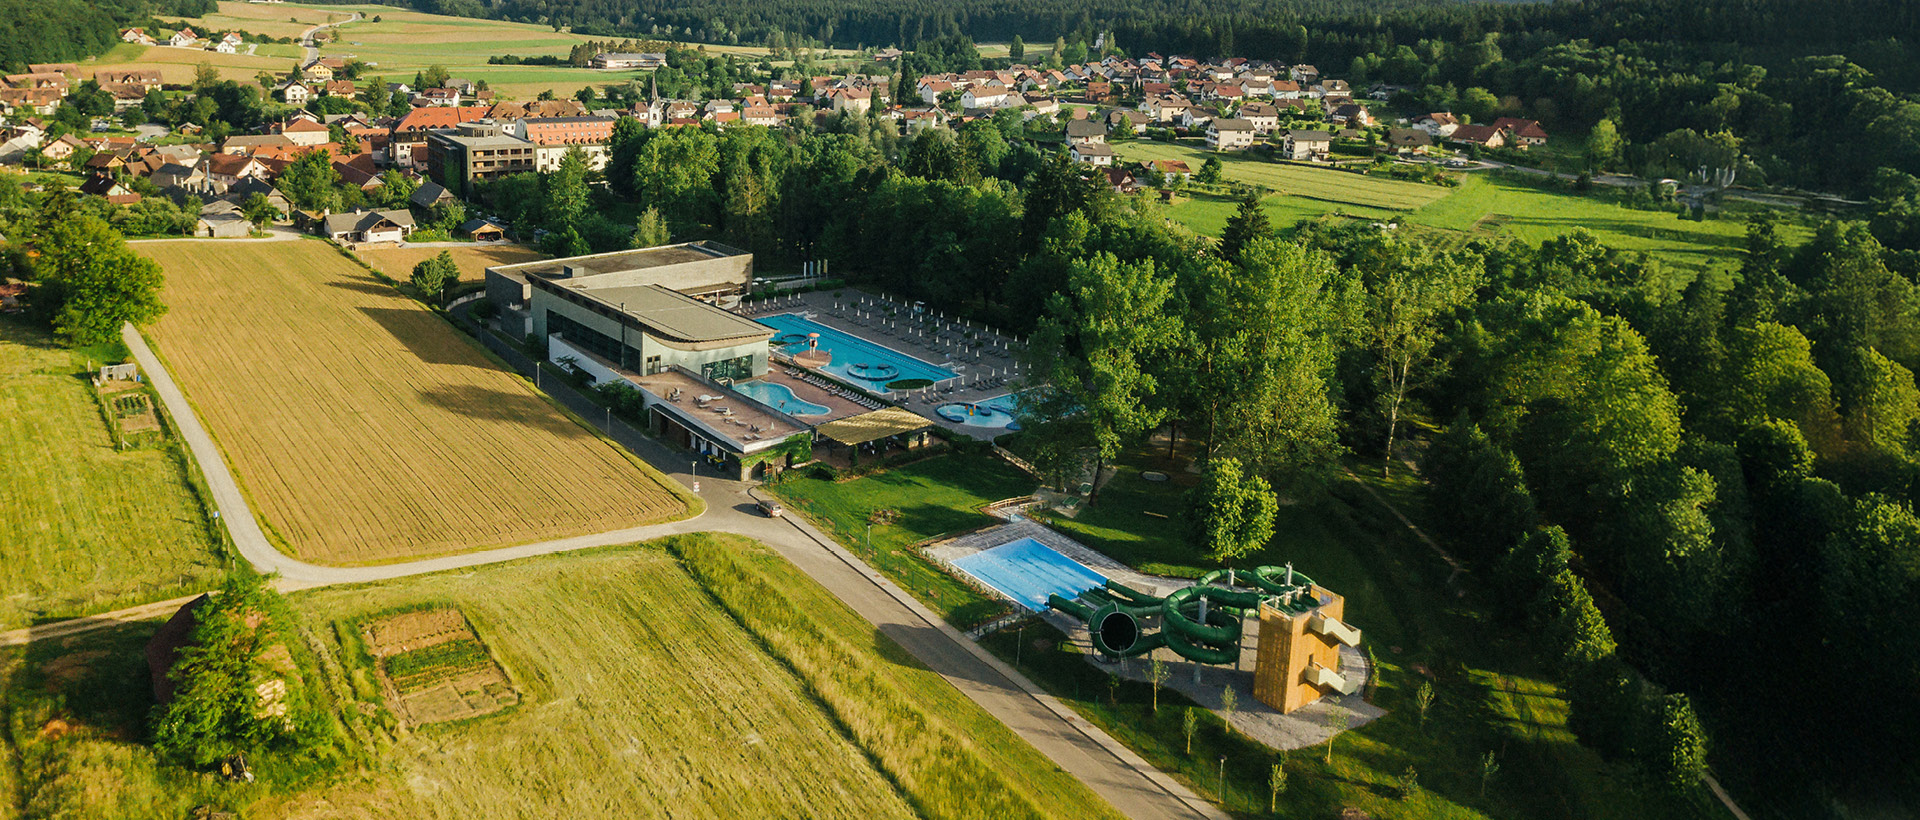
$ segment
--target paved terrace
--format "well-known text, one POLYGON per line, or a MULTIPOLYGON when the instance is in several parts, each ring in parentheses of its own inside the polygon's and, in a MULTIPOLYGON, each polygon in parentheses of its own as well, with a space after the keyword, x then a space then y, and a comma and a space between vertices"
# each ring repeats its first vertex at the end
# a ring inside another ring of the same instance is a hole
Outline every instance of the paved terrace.
POLYGON ((624 377, 651 393, 673 404, 684 414, 703 423, 713 431, 746 448, 751 448, 755 442, 783 439, 806 428, 795 425, 736 392, 713 386, 679 371, 668 370, 645 376, 626 371, 618 371, 624 377), (703 402, 702 397, 715 397, 703 402))

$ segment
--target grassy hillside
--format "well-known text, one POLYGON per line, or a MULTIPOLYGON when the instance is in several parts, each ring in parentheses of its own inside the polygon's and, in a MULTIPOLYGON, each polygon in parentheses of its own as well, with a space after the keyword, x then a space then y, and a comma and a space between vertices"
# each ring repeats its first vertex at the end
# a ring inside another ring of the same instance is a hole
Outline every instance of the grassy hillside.
POLYGON ((0 453, 0 567, 0 630, 24 626, 39 619, 71 617, 184 594, 204 588, 219 570, 203 510, 187 485, 183 462, 170 445, 116 452, 107 425, 89 387, 79 374, 85 369, 84 355, 57 345, 48 335, 11 317, 0 317, 0 453))

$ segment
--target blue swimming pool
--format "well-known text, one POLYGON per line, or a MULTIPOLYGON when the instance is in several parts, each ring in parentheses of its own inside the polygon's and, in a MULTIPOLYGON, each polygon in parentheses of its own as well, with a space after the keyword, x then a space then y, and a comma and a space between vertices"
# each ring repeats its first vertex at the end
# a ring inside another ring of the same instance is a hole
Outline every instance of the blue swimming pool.
POLYGON ((952 561, 954 565, 1033 611, 1046 611, 1048 596, 1057 594, 1070 599, 1087 590, 1103 586, 1107 578, 1029 537, 952 561))
POLYGON ((831 363, 822 369, 839 378, 883 392, 887 383, 903 379, 923 379, 938 382, 957 377, 953 371, 793 314, 778 314, 756 318, 758 322, 776 329, 775 341, 781 343, 790 354, 805 351, 808 333, 819 333, 818 349, 831 353, 831 363))
POLYGON ((799 399, 788 386, 769 382, 756 381, 732 385, 733 389, 770 407, 793 416, 814 416, 825 415, 831 412, 831 408, 799 399))

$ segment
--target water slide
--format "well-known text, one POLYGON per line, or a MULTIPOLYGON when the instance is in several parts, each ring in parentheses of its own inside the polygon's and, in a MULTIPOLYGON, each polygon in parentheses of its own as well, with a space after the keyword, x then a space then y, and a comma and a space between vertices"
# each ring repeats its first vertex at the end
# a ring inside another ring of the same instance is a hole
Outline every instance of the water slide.
MULTIPOLYGON (((1289 567, 1262 566, 1244 570, 1219 570, 1203 576, 1196 585, 1178 590, 1162 599, 1109 579, 1103 587, 1086 590, 1075 601, 1056 594, 1049 597, 1049 606, 1087 623, 1095 648, 1108 657, 1134 657, 1165 645, 1187 660, 1218 665, 1237 663, 1242 646, 1242 618, 1266 600, 1296 611, 1318 605, 1311 591, 1313 581, 1289 567), (1139 619, 1159 616, 1162 628, 1158 633, 1144 634, 1139 619)), ((1348 645, 1358 645, 1361 632, 1335 619, 1317 615, 1308 627, 1348 645)))

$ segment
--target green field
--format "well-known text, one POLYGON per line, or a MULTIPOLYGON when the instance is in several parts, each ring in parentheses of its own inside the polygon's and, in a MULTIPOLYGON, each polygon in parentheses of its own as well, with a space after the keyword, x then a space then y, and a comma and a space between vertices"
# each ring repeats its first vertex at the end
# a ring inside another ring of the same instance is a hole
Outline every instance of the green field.
POLYGON ((1006 610, 1003 604, 985 597, 946 574, 909 547, 936 536, 978 528, 995 522, 978 510, 986 504, 1032 493, 1037 483, 999 459, 985 453, 937 457, 850 481, 836 482, 810 477, 789 479, 771 487, 789 505, 831 532, 836 539, 956 626, 966 627, 987 621, 1006 610), (868 515, 879 508, 898 511, 895 523, 867 527, 868 515))
MULTIPOLYGON (((1610 246, 1626 250, 1650 252, 1671 263, 1696 268, 1715 261, 1731 261, 1739 251, 1746 224, 1736 214, 1700 222, 1684 220, 1673 212, 1632 209, 1605 199, 1483 175, 1467 175, 1451 195, 1411 214, 1409 222, 1453 231, 1509 234, 1532 244, 1580 229, 1588 230, 1610 246)), ((1783 239, 1791 244, 1805 240, 1807 230, 1789 222, 1782 227, 1783 239)))
POLYGON ((171 443, 116 453, 106 421, 83 377, 86 356, 59 346, 46 334, 11 317, 0 317, 0 451, 0 568, 0 629, 11 629, 41 620, 78 616, 200 591, 220 572, 203 509, 186 482, 184 463, 171 443))
POLYGON ((1219 157, 1227 180, 1260 186, 1285 196, 1328 203, 1330 207, 1346 206, 1385 210, 1413 210, 1446 197, 1453 190, 1441 186, 1372 177, 1349 172, 1271 161, 1246 152, 1209 152, 1193 144, 1135 140, 1126 140, 1113 143, 1117 157, 1126 162, 1146 162, 1156 160, 1183 160, 1196 174, 1208 158, 1219 157))
POLYGON ((290 597, 295 623, 317 660, 308 673, 339 716, 345 760, 334 775, 303 787, 271 782, 239 787, 155 761, 142 742, 150 695, 140 648, 159 622, 134 623, 71 641, 0 649, 0 707, 11 719, 0 731, 0 817, 182 817, 201 803, 254 818, 666 818, 814 817, 865 820, 991 816, 1118 820, 1105 803, 783 560, 750 541, 726 536, 686 536, 650 544, 588 551, 366 585, 305 591, 290 597), (524 699, 493 717, 401 730, 387 712, 359 628, 400 610, 457 608, 524 699), (1027 809, 982 816, 980 805, 1027 809))

